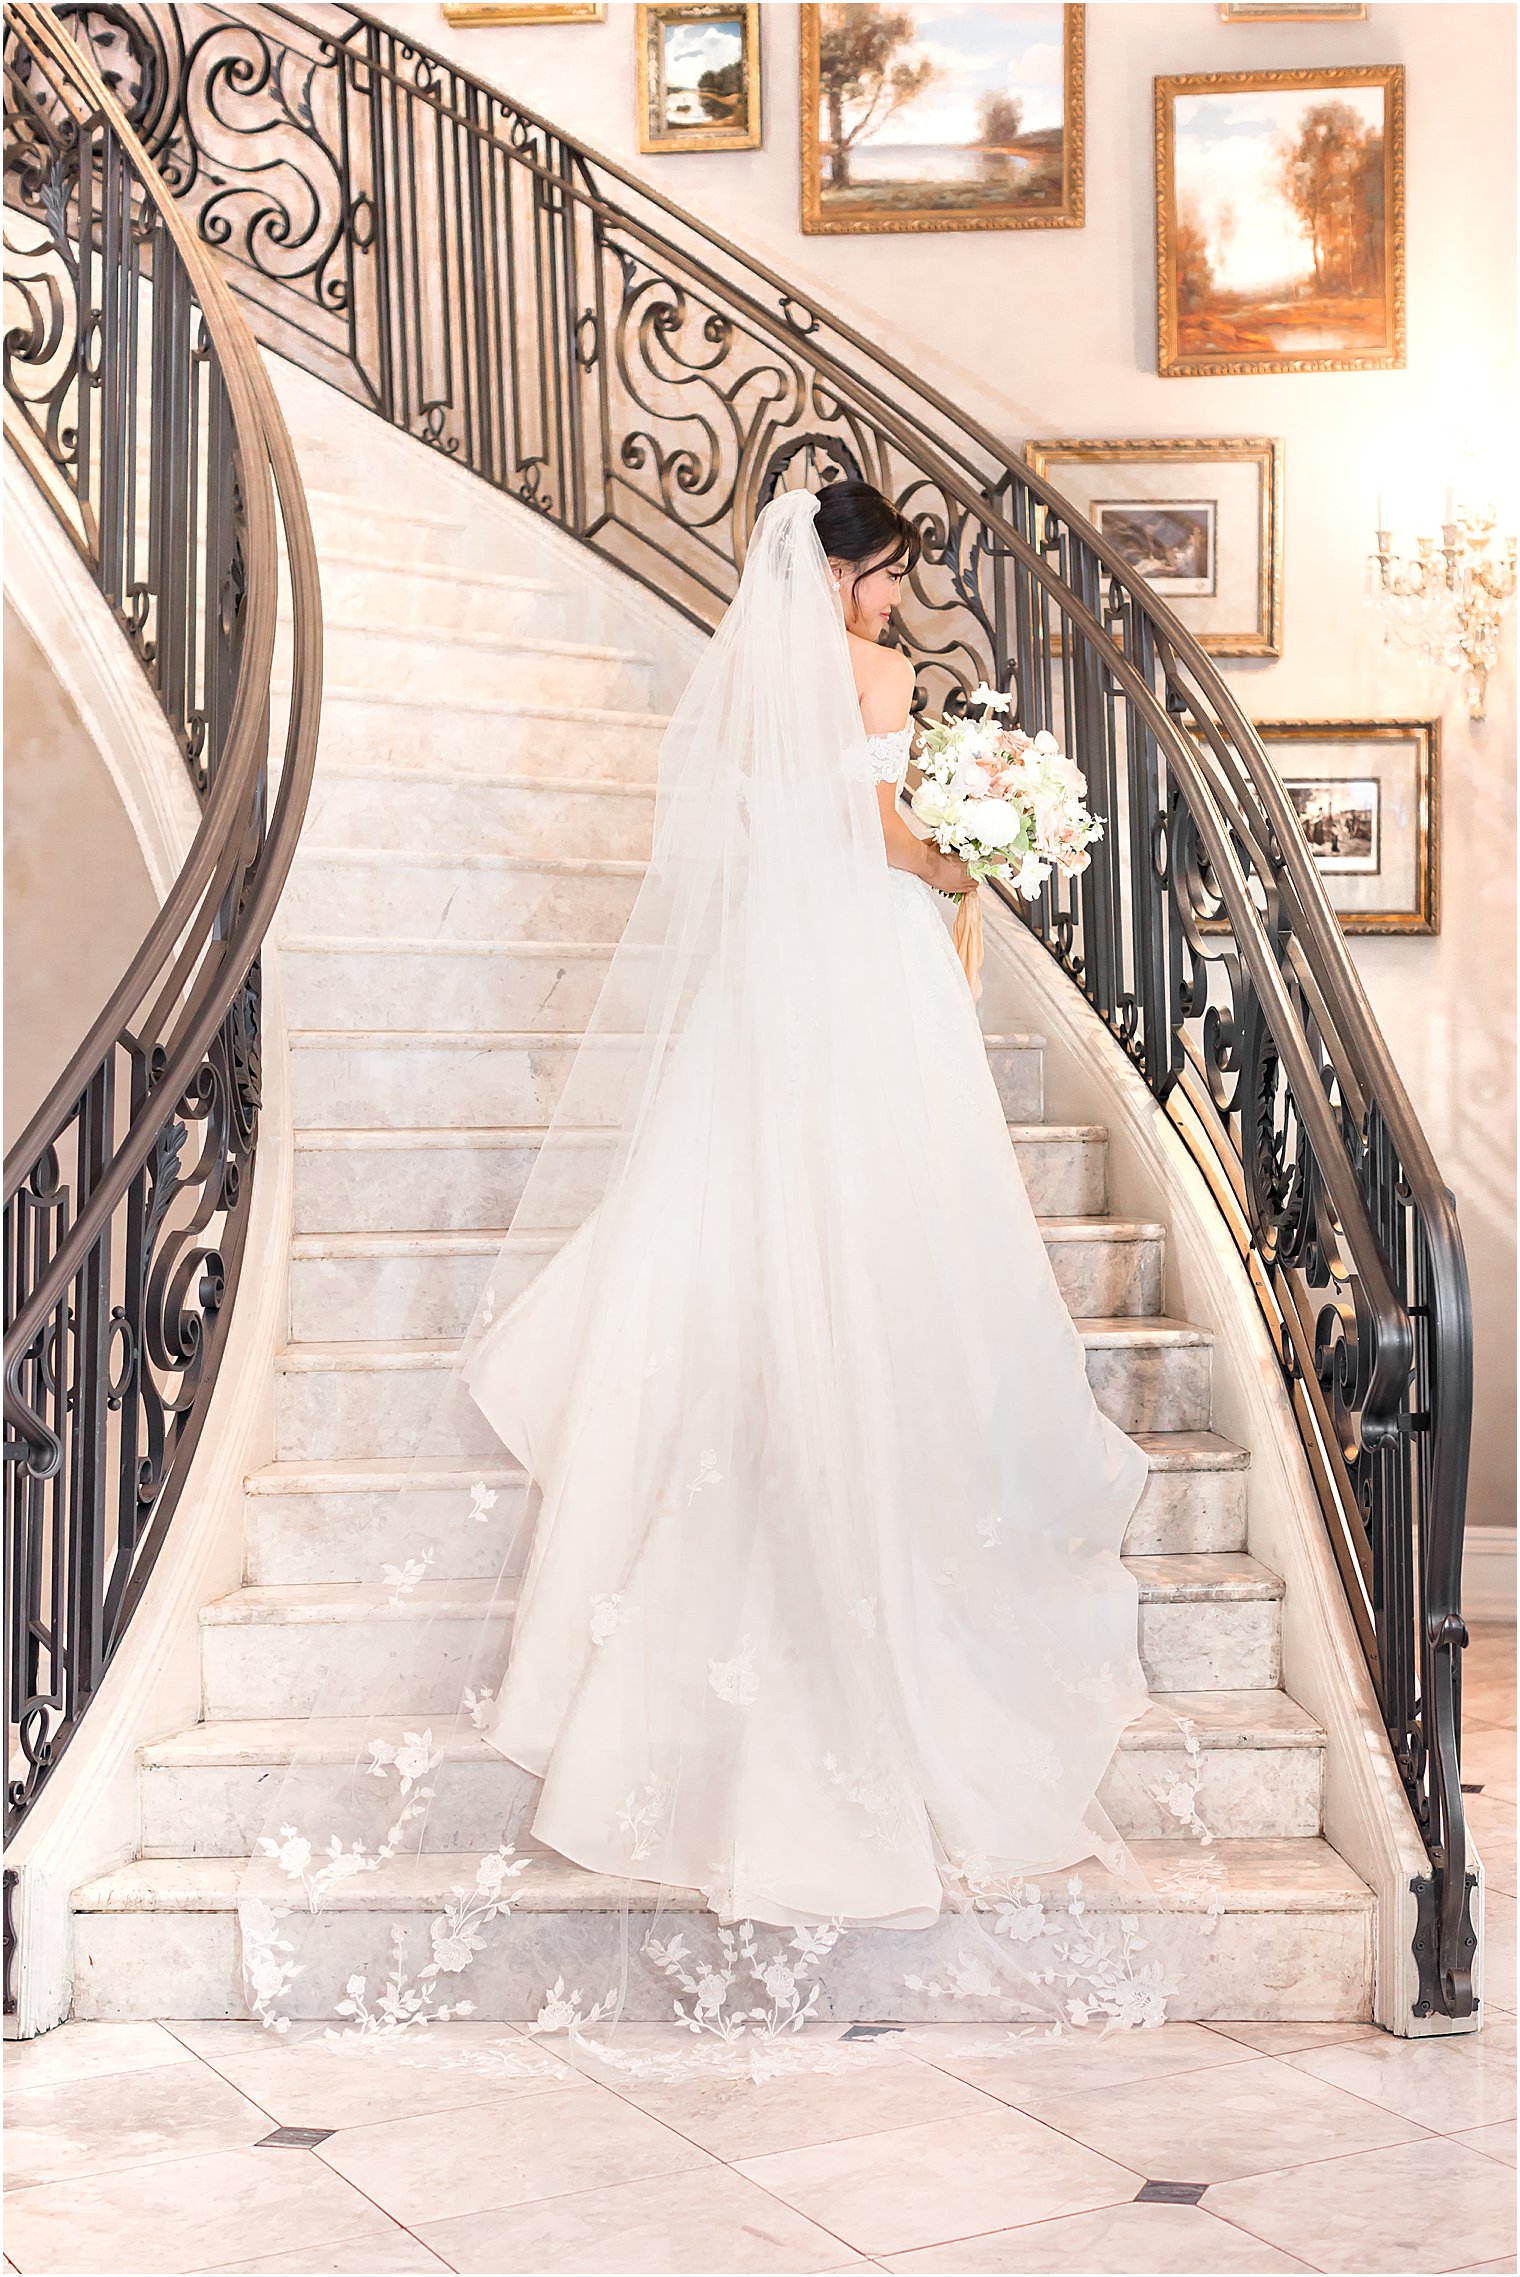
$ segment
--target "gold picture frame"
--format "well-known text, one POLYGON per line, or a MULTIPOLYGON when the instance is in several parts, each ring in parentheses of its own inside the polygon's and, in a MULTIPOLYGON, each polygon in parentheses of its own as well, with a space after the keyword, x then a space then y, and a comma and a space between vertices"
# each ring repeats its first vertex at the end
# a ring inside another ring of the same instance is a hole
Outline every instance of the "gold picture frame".
POLYGON ((1277 437, 1048 439, 1025 443, 1024 456, 1033 472, 1052 481, 1171 606, 1206 651, 1221 656, 1279 656, 1282 642, 1284 551, 1284 446, 1277 437), (1140 525, 1175 506, 1182 537, 1201 544, 1205 558, 1194 565, 1180 546, 1172 571, 1151 569, 1124 530, 1125 515, 1140 525), (1097 470, 1161 469, 1181 477, 1196 468, 1193 481, 1118 480, 1119 497, 1099 499, 1097 470), (1248 513, 1253 560, 1236 567, 1240 540, 1231 538, 1248 513), (1219 622, 1233 604, 1243 605, 1248 591, 1253 615, 1250 623, 1219 622), (1082 478, 1088 468, 1095 470, 1092 483, 1082 478), (1253 472, 1255 499, 1248 496, 1253 472))
POLYGON ((653 0, 636 8, 637 93, 640 152, 651 153, 746 150, 761 147, 760 0, 738 0, 738 5, 724 5, 721 0, 653 0), (697 84, 672 85, 671 61, 688 66, 696 60, 689 48, 685 58, 676 53, 669 35, 699 31, 705 25, 713 34, 728 26, 737 26, 737 57, 722 56, 718 71, 738 70, 738 94, 731 124, 705 123, 694 115, 699 103, 708 107, 724 98, 717 90, 699 94, 697 84), (672 126, 672 113, 691 109, 692 124, 672 126))
POLYGON ((1277 22, 1330 22, 1365 21, 1368 13, 1366 0, 1219 0, 1218 13, 1221 20, 1232 23, 1277 22))
POLYGON ((1336 69, 1197 74, 1157 78, 1154 85, 1158 374, 1169 377, 1402 369, 1405 361, 1404 72, 1400 64, 1336 69), (1261 258, 1264 219, 1280 206, 1278 241, 1289 243, 1293 193, 1281 161, 1281 140, 1298 127, 1304 203, 1313 197, 1315 175, 1333 162, 1353 187, 1338 228, 1315 244, 1299 221, 1298 270, 1289 277, 1251 283, 1248 263, 1261 258), (1210 186, 1208 156, 1210 126, 1230 132, 1231 175, 1210 186), (1241 121, 1256 96, 1254 173, 1241 121), (1241 202, 1252 216, 1252 231, 1237 230, 1241 202))
MULTIPOLYGON (((1344 934, 1433 936, 1439 933, 1439 790, 1440 728, 1438 720, 1294 720, 1256 723, 1256 729, 1310 834, 1316 793, 1346 790, 1341 806, 1351 825, 1342 837, 1327 844, 1319 864, 1344 934), (1384 755, 1400 744, 1409 747, 1407 778, 1384 755), (1327 753, 1347 752, 1350 761, 1340 766, 1327 753), (1398 881, 1391 903, 1385 898, 1390 878, 1398 881)), ((1337 818, 1328 800, 1332 828, 1337 818)))
MULTIPOLYGON (((1008 10, 1024 21, 1044 12, 1052 19, 1047 36, 1028 25, 1031 52, 1060 40, 1059 125, 1023 130, 1022 113, 1027 98, 1014 91, 966 88, 982 104, 983 130, 978 142, 947 146, 958 162, 938 180, 902 172, 913 145, 877 145, 886 174, 875 182, 824 185, 823 81, 830 64, 829 38, 866 11, 805 0, 800 10, 801 228, 806 235, 1081 227, 1085 217, 1085 7, 1053 0, 1047 8, 1008 10)), ((830 168, 837 176, 852 147, 843 126, 843 96, 829 97, 831 113, 839 122, 830 168)), ((963 11, 926 7, 893 11, 918 28, 918 19, 963 11)), ((932 85, 932 69, 945 69, 944 61, 924 57, 932 85)), ((976 12, 983 18, 998 11, 984 0, 976 12)), ((839 82, 845 84, 845 58, 840 61, 839 82)))
POLYGON ((460 27, 477 28, 534 24, 562 24, 605 21, 607 0, 442 0, 442 12, 449 23, 460 27))

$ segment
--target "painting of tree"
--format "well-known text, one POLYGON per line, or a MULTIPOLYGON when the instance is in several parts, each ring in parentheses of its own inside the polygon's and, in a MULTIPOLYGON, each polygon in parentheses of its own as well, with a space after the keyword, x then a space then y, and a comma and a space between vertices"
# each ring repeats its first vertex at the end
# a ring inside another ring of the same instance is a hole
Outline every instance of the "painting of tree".
POLYGON ((901 52, 915 40, 916 26, 912 11, 862 4, 825 8, 819 38, 819 79, 826 119, 830 187, 840 191, 850 186, 850 153, 856 141, 885 127, 904 104, 911 102, 931 84, 936 66, 930 57, 908 57, 901 52))
POLYGON ((1393 66, 1340 71, 1211 75, 1157 80, 1158 369, 1167 376, 1213 372, 1390 368, 1403 364, 1402 70, 1393 66))
POLYGON ((943 0, 919 6, 882 5, 873 0, 802 8, 803 228, 812 231, 1080 225, 1082 213, 1082 7, 1078 5, 990 5, 987 0, 943 0))
POLYGON ((642 150, 651 152, 731 150, 758 148, 760 138, 759 8, 755 0, 728 6, 717 0, 654 0, 638 7, 636 27, 642 150))

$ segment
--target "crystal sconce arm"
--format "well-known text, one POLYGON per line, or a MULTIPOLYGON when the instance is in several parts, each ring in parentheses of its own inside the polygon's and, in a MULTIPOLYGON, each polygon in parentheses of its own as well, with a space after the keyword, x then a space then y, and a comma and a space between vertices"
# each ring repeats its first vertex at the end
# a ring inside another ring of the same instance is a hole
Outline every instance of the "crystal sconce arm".
POLYGON ((1490 507, 1455 507, 1449 491, 1440 539, 1417 537, 1413 554, 1395 554, 1381 495, 1378 500, 1376 550, 1368 562, 1368 595, 1382 607, 1386 635, 1465 674, 1470 719, 1485 718, 1487 677, 1497 662, 1503 623, 1516 589, 1516 539, 1498 535, 1496 511, 1490 507))

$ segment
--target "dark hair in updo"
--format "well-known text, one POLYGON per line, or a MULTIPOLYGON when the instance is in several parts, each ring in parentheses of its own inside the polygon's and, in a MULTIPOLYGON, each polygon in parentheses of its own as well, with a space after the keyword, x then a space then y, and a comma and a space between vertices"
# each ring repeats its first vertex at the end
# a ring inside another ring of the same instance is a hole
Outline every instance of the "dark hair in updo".
POLYGON ((850 580, 852 604, 860 577, 879 567, 900 565, 911 572, 921 553, 922 543, 918 529, 878 488, 860 478, 834 480, 820 490, 815 530, 826 556, 852 564, 855 574, 850 580))

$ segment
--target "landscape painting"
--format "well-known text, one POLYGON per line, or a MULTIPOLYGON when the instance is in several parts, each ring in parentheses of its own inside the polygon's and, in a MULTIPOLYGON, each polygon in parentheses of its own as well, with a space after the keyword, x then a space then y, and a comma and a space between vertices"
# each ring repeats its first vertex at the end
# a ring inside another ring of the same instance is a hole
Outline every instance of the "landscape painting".
POLYGON ((1072 5, 937 4, 903 7, 853 0, 847 5, 804 5, 801 11, 802 227, 809 234, 1080 226, 1083 219, 1083 7, 1072 5))
POLYGON ((638 7, 637 20, 641 151, 663 153, 685 150, 715 151, 760 146, 759 0, 749 0, 749 5, 653 4, 638 7))
POLYGON ((1163 376, 1403 367, 1404 359, 1403 188, 1403 72, 1399 66, 1333 71, 1283 71, 1156 80, 1158 369, 1163 376))

